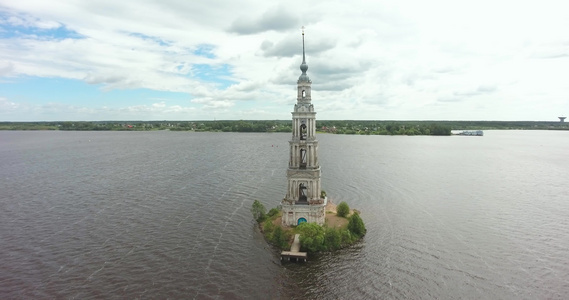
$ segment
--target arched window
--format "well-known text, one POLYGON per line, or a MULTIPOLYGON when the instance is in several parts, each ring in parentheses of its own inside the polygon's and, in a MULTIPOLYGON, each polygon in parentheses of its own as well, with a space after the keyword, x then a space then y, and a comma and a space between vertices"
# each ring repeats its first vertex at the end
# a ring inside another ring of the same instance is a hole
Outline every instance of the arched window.
POLYGON ((302 169, 306 168, 307 164, 307 154, 306 149, 302 148, 300 150, 300 168, 302 169))
POLYGON ((302 96, 303 98, 306 97, 306 91, 304 90, 302 90, 302 96))
POLYGON ((305 124, 301 124, 300 129, 300 138, 301 140, 305 140, 307 135, 307 126, 305 124))
POLYGON ((305 183, 300 183, 299 188, 299 202, 307 202, 307 187, 303 184, 305 183))

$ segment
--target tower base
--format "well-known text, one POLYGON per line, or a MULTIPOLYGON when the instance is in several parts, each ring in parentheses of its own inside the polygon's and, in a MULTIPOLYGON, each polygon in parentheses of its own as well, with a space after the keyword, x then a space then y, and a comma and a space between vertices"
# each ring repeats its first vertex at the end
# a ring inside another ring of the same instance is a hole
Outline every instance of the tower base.
POLYGON ((319 225, 324 225, 325 221, 325 213, 327 202, 327 198, 322 199, 312 200, 306 202, 294 202, 286 200, 286 199, 282 201, 282 226, 296 226, 304 222, 312 223, 316 223, 319 225))

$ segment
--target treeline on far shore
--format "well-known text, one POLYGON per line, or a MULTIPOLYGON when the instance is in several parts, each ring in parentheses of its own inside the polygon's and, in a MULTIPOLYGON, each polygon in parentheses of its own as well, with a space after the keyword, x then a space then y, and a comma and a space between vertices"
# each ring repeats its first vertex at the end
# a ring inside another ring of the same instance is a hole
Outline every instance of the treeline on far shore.
MULTIPOLYGON (((207 132, 292 132, 292 122, 288 120, 228 120, 226 121, 102 121, 22 122, 0 122, 0 130, 61 130, 84 131, 142 131, 161 130, 207 132)), ((450 135, 452 130, 569 130, 569 123, 542 121, 410 121, 332 120, 317 120, 317 131, 335 134, 391 135, 450 135)))

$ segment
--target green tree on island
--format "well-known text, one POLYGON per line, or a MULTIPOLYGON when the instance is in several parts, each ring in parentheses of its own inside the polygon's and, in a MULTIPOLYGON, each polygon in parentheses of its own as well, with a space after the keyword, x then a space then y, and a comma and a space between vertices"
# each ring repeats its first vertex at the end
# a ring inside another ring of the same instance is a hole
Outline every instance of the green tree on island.
POLYGON ((310 252, 317 252, 322 250, 326 250, 324 243, 325 231, 323 227, 315 223, 309 223, 305 222, 298 225, 296 229, 300 234, 300 242, 303 248, 310 252))
POLYGON ((350 209, 347 203, 343 201, 337 206, 336 211, 337 209, 337 215, 341 217, 345 217, 348 216, 350 209))
POLYGON ((333 250, 340 249, 342 246, 342 235, 341 231, 334 228, 325 228, 324 242, 328 249, 326 250, 333 250))
POLYGON ((364 225, 363 221, 357 212, 353 212, 355 213, 349 218, 348 229, 351 233, 359 237, 361 237, 365 235, 366 231, 365 225, 364 225))
POLYGON ((287 234, 280 226, 276 226, 271 235, 269 239, 271 241, 278 247, 281 249, 285 249, 289 247, 289 245, 288 241, 290 237, 290 234, 287 234))
POLYGON ((262 203, 261 203, 257 200, 255 200, 252 206, 251 211, 255 220, 259 223, 263 222, 266 218, 266 209, 262 203))

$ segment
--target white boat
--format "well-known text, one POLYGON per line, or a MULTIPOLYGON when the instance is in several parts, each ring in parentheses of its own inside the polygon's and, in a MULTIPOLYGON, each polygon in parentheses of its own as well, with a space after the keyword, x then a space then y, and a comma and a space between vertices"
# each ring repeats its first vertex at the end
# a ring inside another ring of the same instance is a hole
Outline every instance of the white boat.
POLYGON ((481 130, 478 130, 474 131, 464 131, 457 133, 457 135, 472 136, 483 136, 483 131, 481 130))

